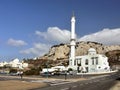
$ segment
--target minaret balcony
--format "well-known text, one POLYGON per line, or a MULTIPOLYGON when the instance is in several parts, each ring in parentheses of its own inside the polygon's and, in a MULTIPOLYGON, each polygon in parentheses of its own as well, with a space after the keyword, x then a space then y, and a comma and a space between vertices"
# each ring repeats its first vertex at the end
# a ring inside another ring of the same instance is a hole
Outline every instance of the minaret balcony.
POLYGON ((77 41, 75 39, 71 39, 70 41, 77 41))

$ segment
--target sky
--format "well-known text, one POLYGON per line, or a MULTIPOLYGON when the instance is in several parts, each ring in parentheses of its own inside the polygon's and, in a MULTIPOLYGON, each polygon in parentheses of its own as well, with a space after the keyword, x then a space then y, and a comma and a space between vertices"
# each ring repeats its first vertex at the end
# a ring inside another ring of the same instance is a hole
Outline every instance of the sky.
POLYGON ((62 43, 69 43, 70 37, 70 27, 71 29, 70 22, 73 11, 76 19, 76 37, 77 41, 94 41, 105 44, 106 45, 120 45, 120 9, 120 0, 0 0, 0 61, 9 61, 15 58, 23 59, 24 58, 32 58, 41 56, 47 53, 48 53, 49 50, 51 46, 62 43))

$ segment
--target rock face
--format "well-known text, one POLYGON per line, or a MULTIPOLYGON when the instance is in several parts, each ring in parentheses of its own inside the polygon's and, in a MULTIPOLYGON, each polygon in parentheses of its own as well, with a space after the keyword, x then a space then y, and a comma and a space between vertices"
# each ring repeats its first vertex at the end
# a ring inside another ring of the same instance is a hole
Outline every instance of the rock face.
POLYGON ((69 55, 69 49, 70 51, 69 45, 65 44, 59 44, 61 45, 56 45, 51 47, 48 54, 47 55, 48 59, 55 60, 67 59, 69 55))
MULTIPOLYGON (((76 42, 76 48, 75 46, 76 49, 75 54, 76 52, 76 56, 84 55, 87 54, 88 49, 91 48, 95 48, 97 52, 97 53, 101 54, 105 54, 107 52, 115 50, 120 50, 120 45, 116 45, 106 46, 100 43, 94 42, 85 42, 81 41, 83 42, 76 42)), ((40 58, 46 58, 52 60, 62 60, 70 58, 69 57, 70 49, 70 45, 68 44, 62 44, 58 45, 55 45, 51 47, 48 53, 49 54, 47 54, 40 58)))

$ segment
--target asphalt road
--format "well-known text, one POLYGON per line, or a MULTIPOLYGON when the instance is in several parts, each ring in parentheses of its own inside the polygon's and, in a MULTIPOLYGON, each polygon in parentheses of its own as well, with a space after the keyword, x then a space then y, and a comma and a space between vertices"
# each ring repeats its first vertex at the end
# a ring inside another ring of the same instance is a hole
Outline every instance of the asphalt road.
POLYGON ((33 89, 36 90, 108 90, 116 83, 116 79, 120 78, 120 72, 112 74, 111 74, 107 76, 99 77, 95 78, 91 78, 87 80, 83 81, 74 82, 68 83, 66 85, 66 83, 54 85, 49 86, 44 88, 38 89, 33 89))

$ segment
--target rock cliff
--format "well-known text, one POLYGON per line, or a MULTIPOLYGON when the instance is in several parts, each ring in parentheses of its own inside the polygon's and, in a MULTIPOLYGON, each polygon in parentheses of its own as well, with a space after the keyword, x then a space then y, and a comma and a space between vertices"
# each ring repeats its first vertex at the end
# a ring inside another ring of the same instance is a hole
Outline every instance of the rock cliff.
MULTIPOLYGON (((120 50, 120 45, 115 45, 107 46, 100 43, 94 42, 85 42, 81 41, 83 42, 76 42, 76 48, 75 46, 76 50, 76 53, 75 51, 76 55, 76 56, 83 55, 87 54, 88 49, 91 48, 95 48, 97 52, 97 53, 101 54, 105 54, 107 52, 115 50, 120 50)), ((67 60, 69 56, 70 46, 69 44, 58 44, 60 45, 55 45, 50 48, 49 52, 42 57, 41 56, 42 59, 46 58, 52 60, 65 60, 66 59, 67 60)))

